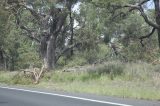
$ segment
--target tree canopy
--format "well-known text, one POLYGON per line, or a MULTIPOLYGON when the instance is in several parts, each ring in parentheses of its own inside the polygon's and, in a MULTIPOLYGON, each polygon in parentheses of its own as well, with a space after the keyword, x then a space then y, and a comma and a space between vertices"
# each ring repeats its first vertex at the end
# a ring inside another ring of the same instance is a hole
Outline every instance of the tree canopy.
POLYGON ((2 0, 0 7, 0 37, 1 35, 0 44, 0 68, 7 68, 13 70, 22 68, 26 68, 33 64, 38 67, 42 65, 49 70, 53 69, 60 64, 63 59, 67 65, 66 61, 71 61, 79 56, 85 59, 87 61, 83 62, 91 64, 97 61, 105 59, 106 61, 114 55, 110 56, 110 54, 114 54, 117 59, 122 58, 128 61, 132 61, 140 59, 144 59, 146 61, 151 61, 155 59, 158 55, 157 51, 153 53, 151 51, 157 50, 158 46, 160 47, 160 0, 2 0), (151 55, 151 57, 147 56, 151 55), (158 36, 151 36, 156 35, 158 36))

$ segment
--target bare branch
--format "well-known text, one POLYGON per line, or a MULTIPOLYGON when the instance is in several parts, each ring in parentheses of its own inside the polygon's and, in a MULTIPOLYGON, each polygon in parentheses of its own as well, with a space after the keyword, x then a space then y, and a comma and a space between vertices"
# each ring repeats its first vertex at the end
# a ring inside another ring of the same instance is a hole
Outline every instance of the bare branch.
POLYGON ((20 28, 24 30, 28 33, 30 33, 25 35, 30 38, 30 39, 35 41, 39 43, 40 43, 40 40, 39 39, 35 37, 35 33, 31 30, 25 26, 21 25, 20 24, 20 28))
POLYGON ((140 38, 140 42, 142 46, 143 48, 144 46, 143 41, 145 38, 149 38, 152 34, 153 36, 154 31, 155 33, 156 28, 153 27, 150 33, 145 36, 140 37, 139 40, 140 38))
POLYGON ((138 4, 140 6, 148 2, 149 1, 151 0, 145 0, 141 2, 138 4))
POLYGON ((20 4, 20 5, 28 10, 29 10, 33 17, 34 15, 35 19, 37 19, 39 21, 43 18, 41 14, 37 12, 33 9, 24 4, 20 4))
POLYGON ((64 48, 61 52, 57 54, 56 61, 58 61, 58 60, 63 54, 72 49, 76 47, 80 44, 82 43, 76 43, 74 44, 64 48))
POLYGON ((147 15, 146 15, 142 6, 138 4, 139 5, 134 5, 128 4, 123 6, 124 7, 128 7, 132 9, 131 11, 136 10, 138 10, 141 14, 141 15, 144 19, 147 24, 157 29, 160 29, 160 26, 150 20, 149 19, 147 15))
POLYGON ((28 28, 24 25, 23 24, 20 19, 20 15, 19 17, 20 13, 19 11, 21 11, 19 10, 21 9, 17 10, 16 14, 15 12, 14 14, 16 22, 16 25, 20 28, 28 33, 29 34, 25 34, 25 36, 29 37, 30 39, 35 41, 39 43, 40 43, 40 40, 34 36, 37 34, 32 30, 28 28))
POLYGON ((25 8, 23 9, 28 10, 35 19, 40 22, 41 20, 41 19, 45 16, 41 14, 37 12, 37 11, 30 7, 24 2, 17 2, 19 1, 15 2, 9 3, 8 4, 6 8, 12 10, 13 11, 19 11, 16 9, 21 8, 25 8), (14 10, 14 9, 15 9, 16 10, 14 10))
MULTIPOLYGON (((141 6, 149 1, 151 0, 145 0, 143 1, 138 4, 132 5, 133 4, 119 5, 113 5, 115 8, 116 6, 115 10, 125 8, 129 8, 129 11, 126 13, 136 10, 138 10, 145 21, 148 25, 153 27, 157 29, 160 29, 160 26, 157 24, 151 21, 148 17, 146 13, 145 14, 143 7, 141 6)), ((118 14, 121 15, 121 14, 122 13, 118 14)))
POLYGON ((68 13, 64 12, 66 13, 61 14, 58 20, 57 27, 53 34, 55 35, 59 35, 58 34, 62 28, 63 24, 64 26, 65 20, 67 17, 68 13))

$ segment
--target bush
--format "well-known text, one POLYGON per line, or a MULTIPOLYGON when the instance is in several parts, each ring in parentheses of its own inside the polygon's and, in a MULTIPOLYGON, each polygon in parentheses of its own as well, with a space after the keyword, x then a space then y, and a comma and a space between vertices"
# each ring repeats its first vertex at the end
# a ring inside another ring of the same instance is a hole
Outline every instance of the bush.
POLYGON ((10 75, 9 74, 4 72, 0 72, 0 83, 8 83, 11 79, 10 75))
POLYGON ((149 79, 151 76, 153 72, 154 67, 153 66, 153 65, 147 63, 141 62, 138 62, 134 63, 128 63, 124 66, 126 67, 124 71, 125 75, 124 79, 125 77, 126 79, 124 80, 130 80, 131 81, 132 80, 141 81, 145 82, 144 81, 149 79))
POLYGON ((114 62, 110 62, 112 63, 107 63, 103 65, 98 66, 90 70, 89 69, 89 74, 91 74, 95 73, 99 76, 104 75, 109 75, 109 76, 113 81, 114 77, 115 77, 123 74, 124 72, 124 65, 120 63, 116 62, 118 63, 114 62))
POLYGON ((23 75, 18 74, 14 75, 11 79, 11 83, 13 84, 17 84, 26 85, 32 84, 32 82, 33 82, 31 78, 28 78, 23 75))
POLYGON ((96 73, 91 73, 90 72, 86 73, 80 74, 78 79, 83 82, 85 82, 91 80, 95 80, 101 77, 101 76, 96 73))
POLYGON ((67 65, 65 66, 69 67, 80 66, 87 64, 87 61, 84 57, 80 56, 74 56, 73 58, 68 61, 67 60, 67 65))
POLYGON ((12 84, 16 84, 27 85, 32 84, 32 82, 31 78, 28 78, 21 74, 18 73, 20 72, 0 72, 0 83, 12 84))
POLYGON ((64 73, 66 72, 62 73, 56 72, 52 75, 54 76, 51 76, 51 81, 58 82, 71 82, 75 80, 76 79, 76 75, 72 73, 64 73))
POLYGON ((160 65, 156 65, 154 68, 155 73, 156 72, 159 72, 160 74, 160 65))
POLYGON ((98 58, 97 56, 98 52, 95 50, 87 50, 83 53, 83 57, 87 60, 87 63, 91 64, 95 62, 98 58))

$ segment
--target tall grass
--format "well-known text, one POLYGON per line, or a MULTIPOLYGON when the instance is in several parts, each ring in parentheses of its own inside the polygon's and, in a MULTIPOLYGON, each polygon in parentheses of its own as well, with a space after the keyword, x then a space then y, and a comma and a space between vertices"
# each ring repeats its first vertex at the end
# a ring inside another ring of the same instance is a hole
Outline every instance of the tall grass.
MULTIPOLYGON (((63 90, 73 92, 77 92, 90 93, 102 95, 109 95, 123 97, 128 97, 141 99, 160 100, 160 70, 158 65, 153 65, 146 63, 141 62, 135 63, 124 63, 112 61, 113 62, 107 62, 103 64, 99 64, 94 66, 90 66, 90 68, 89 69, 87 65, 87 70, 83 71, 84 70, 78 71, 79 70, 72 72, 63 72, 62 70, 58 70, 54 72, 46 73, 44 77, 43 77, 38 85, 34 85, 34 86, 39 87, 46 87, 44 88, 63 90)), ((27 85, 32 85, 32 81, 28 78, 27 78, 20 74, 4 72, 0 72, 0 83, 16 84, 27 85)), ((85 65, 84 68, 85 70, 85 65)))
POLYGON ((10 72, 0 71, 0 83, 10 84, 13 85, 13 84, 16 85, 14 84, 27 85, 32 84, 32 80, 29 78, 28 78, 25 76, 21 74, 18 73, 20 72, 10 72))

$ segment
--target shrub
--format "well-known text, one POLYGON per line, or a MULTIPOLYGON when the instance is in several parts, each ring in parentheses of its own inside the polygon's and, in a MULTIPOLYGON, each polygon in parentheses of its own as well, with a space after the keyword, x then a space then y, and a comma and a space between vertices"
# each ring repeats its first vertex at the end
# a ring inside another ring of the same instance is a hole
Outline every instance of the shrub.
POLYGON ((104 75, 109 75, 109 77, 113 80, 114 77, 118 76, 123 74, 124 73, 123 69, 124 71, 124 65, 120 63, 116 62, 118 63, 114 62, 110 62, 112 63, 107 63, 103 65, 100 65, 94 68, 89 70, 89 74, 91 74, 95 73, 99 76, 104 75))
POLYGON ((134 63, 128 63, 125 65, 126 67, 124 71, 125 75, 124 79, 125 78, 128 78, 125 80, 130 80, 143 81, 148 80, 151 76, 153 72, 154 67, 150 64, 141 62, 138 62, 134 63))
POLYGON ((32 82, 31 78, 28 78, 21 74, 18 73, 20 72, 0 72, 0 83, 12 84, 16 84, 27 85, 32 84, 32 82))
POLYGON ((76 75, 73 73, 67 73, 63 72, 61 73, 55 72, 51 77, 51 81, 58 82, 71 82, 75 80, 76 79, 76 75))
POLYGON ((79 66, 87 64, 87 60, 83 57, 81 56, 75 56, 69 61, 68 61, 66 66, 69 67, 79 66))
POLYGON ((160 65, 156 65, 154 68, 155 73, 156 72, 159 72, 160 74, 160 65))
POLYGON ((16 74, 16 75, 11 78, 11 82, 12 84, 16 84, 27 85, 32 84, 33 80, 32 82, 31 78, 28 78, 23 75, 16 74))

